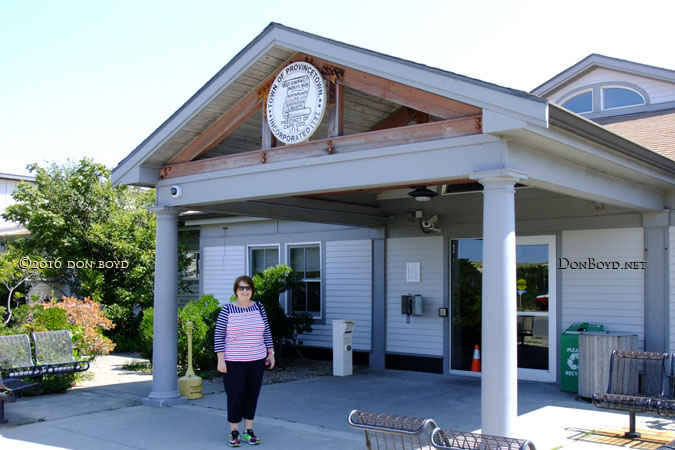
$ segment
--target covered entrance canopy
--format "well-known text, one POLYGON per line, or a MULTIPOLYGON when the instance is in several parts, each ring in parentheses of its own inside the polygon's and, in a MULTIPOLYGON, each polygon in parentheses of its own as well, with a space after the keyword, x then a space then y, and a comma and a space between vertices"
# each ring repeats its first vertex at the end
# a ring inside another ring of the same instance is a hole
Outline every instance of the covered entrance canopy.
POLYGON ((556 106, 539 97, 361 49, 272 23, 113 171, 114 183, 150 186, 157 188, 157 255, 155 289, 154 383, 146 403, 162 405, 180 401, 175 378, 176 354, 176 230, 178 213, 187 210, 216 215, 241 215, 340 224, 386 230, 397 218, 381 199, 406 198, 411 186, 425 186, 445 192, 476 186, 483 191, 482 237, 483 243, 482 429, 485 433, 509 436, 517 413, 515 230, 515 188, 516 184, 643 213, 664 211, 672 202, 675 163, 556 106), (322 73, 327 94, 327 110, 318 129, 307 142, 278 146, 265 118, 264 105, 275 77, 289 63, 307 61, 322 73))

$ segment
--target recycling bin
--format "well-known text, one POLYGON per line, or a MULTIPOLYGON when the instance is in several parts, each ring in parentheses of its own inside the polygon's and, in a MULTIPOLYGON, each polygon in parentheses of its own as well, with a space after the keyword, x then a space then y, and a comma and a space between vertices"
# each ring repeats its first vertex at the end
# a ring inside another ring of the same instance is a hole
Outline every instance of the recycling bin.
POLYGON ((580 323, 572 323, 562 334, 560 340, 560 371, 560 387, 561 391, 572 392, 578 392, 579 343, 579 333, 589 331, 604 331, 604 325, 584 322, 580 323))

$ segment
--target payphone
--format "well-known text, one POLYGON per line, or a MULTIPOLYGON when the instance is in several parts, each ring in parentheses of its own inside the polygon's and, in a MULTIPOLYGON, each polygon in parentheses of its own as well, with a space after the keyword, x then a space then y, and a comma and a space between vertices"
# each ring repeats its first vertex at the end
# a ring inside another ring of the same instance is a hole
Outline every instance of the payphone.
POLYGON ((412 295, 408 294, 401 296, 401 314, 406 314, 406 322, 410 324, 410 315, 421 316, 423 313, 423 299, 422 295, 418 294, 412 295))

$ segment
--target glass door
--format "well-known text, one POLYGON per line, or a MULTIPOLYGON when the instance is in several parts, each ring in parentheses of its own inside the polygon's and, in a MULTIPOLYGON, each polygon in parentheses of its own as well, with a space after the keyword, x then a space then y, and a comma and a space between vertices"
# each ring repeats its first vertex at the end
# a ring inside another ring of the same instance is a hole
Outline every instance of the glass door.
MULTIPOLYGON (((555 237, 551 236, 517 237, 516 258, 517 290, 517 333, 519 378, 542 381, 555 381, 556 368, 555 353, 555 237)), ((460 239, 451 241, 450 262, 451 297, 450 302, 450 371, 470 371, 475 345, 481 345, 482 271, 482 239, 460 239)))

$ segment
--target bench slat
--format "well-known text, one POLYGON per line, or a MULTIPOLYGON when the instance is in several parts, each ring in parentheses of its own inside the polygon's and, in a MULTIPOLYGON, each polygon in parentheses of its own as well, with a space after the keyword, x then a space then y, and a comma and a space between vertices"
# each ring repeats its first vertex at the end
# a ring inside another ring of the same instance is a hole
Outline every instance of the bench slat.
POLYGON ((523 450, 527 449, 535 450, 535 446, 531 441, 511 438, 458 431, 436 428, 432 433, 431 439, 433 445, 436 449, 449 450, 523 450))
POLYGON ((6 369, 18 367, 30 367, 34 365, 31 354, 31 347, 28 335, 23 334, 21 335, 6 335, 0 336, 0 369, 6 369))

